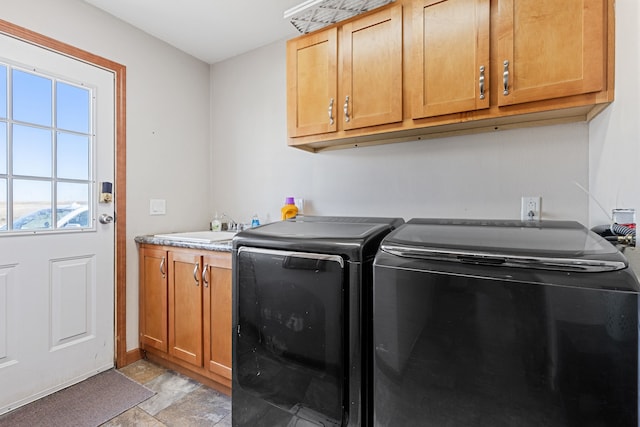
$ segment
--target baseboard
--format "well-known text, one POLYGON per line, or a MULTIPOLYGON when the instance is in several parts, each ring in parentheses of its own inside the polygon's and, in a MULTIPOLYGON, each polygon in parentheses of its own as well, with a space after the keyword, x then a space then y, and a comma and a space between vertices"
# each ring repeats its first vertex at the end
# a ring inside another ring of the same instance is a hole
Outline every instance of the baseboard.
POLYGON ((118 369, 128 365, 142 359, 143 358, 143 354, 141 349, 139 348, 135 348, 137 349, 130 350, 126 352, 125 356, 125 360, 120 361, 119 359, 116 364, 118 369))

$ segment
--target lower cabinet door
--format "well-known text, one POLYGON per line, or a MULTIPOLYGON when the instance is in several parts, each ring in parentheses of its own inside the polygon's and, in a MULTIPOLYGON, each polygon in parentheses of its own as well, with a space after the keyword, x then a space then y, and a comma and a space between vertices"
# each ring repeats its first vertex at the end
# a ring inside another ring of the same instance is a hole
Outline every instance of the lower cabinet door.
POLYGON ((231 256, 226 253, 218 253, 203 256, 204 268, 203 282, 204 302, 204 349, 205 367, 211 372, 231 381, 232 367, 232 289, 231 256))
POLYGON ((143 248, 139 250, 140 279, 139 277, 140 294, 139 331, 141 349, 155 349, 166 353, 168 349, 167 310, 167 298, 168 294, 167 285, 167 251, 160 249, 143 248))
POLYGON ((202 271, 202 260, 201 256, 188 253, 169 251, 169 354, 177 358, 199 367, 203 365, 203 336, 202 271))

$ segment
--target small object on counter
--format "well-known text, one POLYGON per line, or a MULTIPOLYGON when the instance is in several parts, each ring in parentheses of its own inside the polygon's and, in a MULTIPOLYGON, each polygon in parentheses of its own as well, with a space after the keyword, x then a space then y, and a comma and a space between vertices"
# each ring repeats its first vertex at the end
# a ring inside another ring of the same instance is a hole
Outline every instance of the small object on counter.
POLYGON ((632 223, 635 228, 635 221, 636 223, 635 214, 635 208, 617 208, 612 210, 612 219, 614 223, 630 226, 632 223))
POLYGON ((287 197, 285 203, 285 204, 281 209, 281 219, 284 220, 296 217, 298 213, 298 209, 296 205, 293 197, 287 197))
POLYGON ((251 226, 252 228, 255 227, 259 226, 260 224, 259 218, 257 214, 256 214, 252 217, 251 226))
POLYGON ((214 231, 222 231, 222 224, 218 215, 217 212, 216 213, 212 222, 211 223, 211 230, 214 231))
POLYGON ((227 214, 223 212, 221 219, 221 230, 224 231, 238 231, 238 223, 234 220, 227 214))

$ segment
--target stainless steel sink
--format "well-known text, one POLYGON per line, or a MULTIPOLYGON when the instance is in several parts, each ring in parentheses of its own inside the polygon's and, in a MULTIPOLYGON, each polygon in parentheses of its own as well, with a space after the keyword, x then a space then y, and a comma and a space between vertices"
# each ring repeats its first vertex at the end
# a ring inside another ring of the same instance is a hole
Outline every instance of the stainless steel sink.
POLYGON ((170 240, 182 241, 196 243, 209 243, 230 241, 235 236, 236 232, 220 231, 195 231, 193 232, 185 232, 162 234, 157 234, 153 237, 170 240))

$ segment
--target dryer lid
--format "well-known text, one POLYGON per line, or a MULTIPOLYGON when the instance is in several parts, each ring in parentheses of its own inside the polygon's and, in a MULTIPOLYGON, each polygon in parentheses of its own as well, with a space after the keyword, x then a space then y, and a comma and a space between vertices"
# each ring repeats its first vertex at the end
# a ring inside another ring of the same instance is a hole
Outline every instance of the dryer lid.
POLYGON ((380 248, 384 251, 399 256, 490 265, 590 272, 619 270, 627 267, 627 260, 613 245, 575 221, 544 221, 536 222, 504 220, 413 219, 386 237, 380 248))

